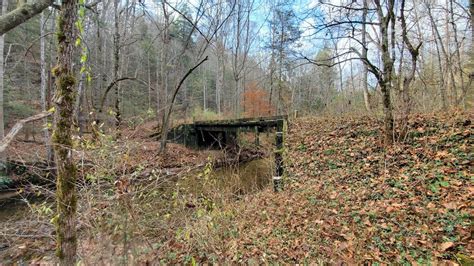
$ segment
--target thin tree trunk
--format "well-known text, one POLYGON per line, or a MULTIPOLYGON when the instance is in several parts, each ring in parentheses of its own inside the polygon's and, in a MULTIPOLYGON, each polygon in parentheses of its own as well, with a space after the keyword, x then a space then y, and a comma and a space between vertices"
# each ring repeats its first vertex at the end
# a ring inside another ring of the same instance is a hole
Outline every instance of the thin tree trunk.
POLYGON ((222 97, 221 99, 223 89, 224 79, 225 65, 224 67, 225 48, 223 44, 222 39, 218 41, 217 48, 217 67, 216 88, 216 110, 219 115, 222 113, 222 97))
POLYGON ((147 72, 148 90, 148 110, 146 111, 150 111, 151 109, 152 94, 151 83, 151 73, 150 62, 150 58, 147 54, 147 72))
MULTIPOLYGON (((113 76, 115 81, 119 78, 120 62, 120 43, 119 20, 119 13, 118 8, 119 4, 119 0, 114 0, 114 40, 113 38, 114 46, 114 61, 113 76)), ((117 136, 120 136, 119 129, 121 122, 120 99, 120 88, 119 84, 115 84, 115 124, 117 132, 117 136)))
POLYGON ((55 120, 52 140, 54 149, 57 169, 57 189, 56 193, 57 205, 57 214, 54 220, 56 224, 57 252, 60 261, 60 265, 75 265, 77 248, 76 219, 77 200, 76 193, 76 174, 77 172, 73 157, 72 145, 74 97, 75 93, 75 76, 73 72, 73 64, 76 35, 77 30, 75 25, 78 5, 77 0, 63 0, 61 7, 58 26, 57 35, 58 42, 57 65, 54 70, 54 74, 56 77, 56 88, 54 97, 55 111, 55 120))
MULTIPOLYGON (((55 56, 55 52, 56 46, 55 48, 56 41, 55 43, 55 38, 50 38, 49 43, 48 52, 49 54, 47 70, 48 68, 47 76, 48 74, 48 82, 46 94, 46 109, 50 109, 53 105, 52 100, 52 96, 54 88, 53 75, 52 70, 55 63, 54 60, 55 56)), ((50 135, 49 142, 47 146, 47 151, 48 161, 51 165, 55 163, 54 155, 54 151, 52 145, 52 140, 50 135)), ((56 31, 56 10, 52 10, 50 29, 51 33, 56 31)), ((50 119, 47 121, 51 121, 50 119)))
MULTIPOLYGON (((274 67, 275 63, 273 50, 272 52, 270 62, 270 86, 269 101, 268 99, 269 105, 269 112, 271 112, 273 92, 274 92, 274 81, 273 83, 274 75, 274 67)), ((270 113, 269 114, 270 116, 270 113)))
POLYGON ((77 93, 75 103, 73 115, 76 122, 76 124, 79 128, 79 132, 82 137, 82 135, 84 130, 83 125, 82 110, 83 106, 84 94, 84 80, 86 75, 85 73, 81 73, 80 79, 79 81, 77 93))
POLYGON ((402 0, 401 5, 400 14, 400 18, 402 29, 402 34, 403 42, 406 46, 411 56, 411 68, 408 74, 404 78, 403 82, 402 95, 403 102, 402 125, 403 127, 401 133, 402 138, 407 134, 408 128, 408 117, 411 112, 411 105, 410 86, 412 82, 415 78, 415 74, 417 66, 417 62, 419 54, 419 50, 422 44, 421 41, 417 46, 413 46, 413 45, 408 37, 408 32, 406 20, 405 15, 405 0, 402 0))
POLYGON ((474 79, 474 0, 470 0, 470 9, 471 34, 471 47, 469 55, 470 59, 471 71, 469 79, 469 84, 467 89, 473 89, 472 86, 474 79))
POLYGON ((161 86, 163 93, 162 97, 162 102, 163 110, 161 118, 162 118, 162 123, 164 123, 166 119, 164 118, 167 116, 166 109, 169 103, 168 103, 169 69, 168 65, 169 63, 169 55, 170 37, 169 33, 170 27, 170 19, 168 11, 166 7, 165 1, 163 1, 162 4, 163 19, 164 27, 161 34, 162 45, 161 55, 160 76, 161 82, 161 86))
POLYGON ((439 39, 437 37, 439 33, 437 31, 437 26, 435 22, 431 13, 431 6, 427 5, 428 13, 429 17, 432 27, 432 33, 435 41, 438 63, 440 73, 438 75, 440 79, 440 84, 438 84, 442 102, 442 109, 445 110, 447 109, 447 97, 445 85, 444 73, 442 63, 440 48, 439 46, 441 45, 443 48, 443 44, 438 45, 439 39))
MULTIPOLYGON (((440 49, 445 59, 445 72, 447 72, 448 73, 441 72, 440 75, 444 75, 445 74, 449 76, 449 77, 444 80, 445 81, 445 85, 448 87, 448 91, 455 92, 456 88, 452 88, 455 86, 454 76, 452 72, 452 69, 450 60, 450 56, 448 52, 449 47, 445 47, 443 40, 440 34, 437 26, 431 12, 431 8, 432 7, 428 6, 428 13, 430 20, 432 24, 432 28, 435 34, 435 38, 439 41, 436 43, 439 43, 440 49)), ((449 36, 447 33, 447 38, 449 38, 449 36)), ((440 62, 440 67, 441 65, 441 60, 440 62)))
POLYGON ((207 110, 207 82, 204 70, 203 73, 202 77, 203 87, 203 111, 206 112, 207 110))
MULTIPOLYGON (((0 141, 2 141, 4 137, 4 81, 4 70, 5 72, 4 65, 5 65, 4 60, 4 34, 1 34, 0 37, 0 141)), ((3 151, 0 154, 0 166, 1 170, 7 169, 6 168, 6 155, 3 151)), ((1 14, 3 15, 7 13, 8 4, 8 0, 3 0, 2 3, 2 10, 1 14)))
POLYGON ((176 97, 181 87, 189 75, 202 64, 209 59, 206 55, 206 57, 189 70, 188 71, 181 79, 174 90, 170 103, 168 107, 164 112, 162 123, 161 139, 160 152, 164 152, 166 149, 167 138, 169 123, 173 108, 174 103, 176 99, 176 97))
MULTIPOLYGON (((447 74, 449 76, 447 85, 448 89, 451 93, 451 101, 452 105, 456 105, 457 101, 457 88, 456 84, 453 70, 454 66, 450 47, 451 43, 451 31, 449 25, 450 18, 449 17, 449 0, 446 0, 445 3, 446 4, 445 21, 445 44, 443 50, 444 55, 446 59, 446 69, 449 70, 447 74)), ((441 38, 439 34, 438 32, 438 37, 441 38)), ((444 41, 440 39, 441 43, 444 41)))
MULTIPOLYGON (((370 95, 368 89, 368 66, 365 64, 363 64, 362 82, 363 90, 364 101, 367 112, 371 112, 370 99, 370 95)), ((363 3, 364 7, 362 21, 363 21, 362 26, 362 37, 361 41, 363 46, 362 49, 362 53, 361 53, 363 58, 367 58, 367 46, 366 33, 367 35, 366 26, 368 9, 368 5, 367 0, 364 0, 363 3)))
POLYGON ((453 29, 453 36, 455 47, 455 52, 457 64, 458 71, 459 71, 461 87, 461 94, 459 98, 455 98, 455 103, 457 104, 461 104, 462 102, 463 108, 467 108, 466 107, 465 97, 467 93, 467 88, 464 83, 464 78, 462 65, 461 61, 461 57, 460 50, 462 49, 458 39, 457 32, 457 28, 456 24, 454 20, 454 15, 453 0, 450 0, 449 3, 450 5, 451 25, 453 29))
MULTIPOLYGON (((392 80, 393 70, 393 58, 391 58, 389 44, 390 44, 389 33, 389 26, 391 22, 394 23, 393 18, 394 14, 393 10, 394 6, 394 0, 388 0, 388 11, 387 15, 384 15, 380 1, 376 0, 377 11, 380 22, 381 50, 382 54, 383 72, 382 74, 378 76, 378 82, 381 88, 384 114, 384 142, 385 146, 389 146, 393 144, 393 131, 394 127, 393 110, 391 99, 392 80)), ((392 27, 392 42, 394 42, 393 36, 395 35, 392 27)))
MULTIPOLYGON (((41 76, 40 91, 41 107, 43 112, 47 110, 47 79, 46 69, 45 42, 46 41, 44 36, 45 34, 45 22, 46 24, 44 13, 42 11, 40 19, 40 62, 41 76)), ((49 161, 53 157, 49 156, 52 152, 51 150, 49 129, 46 125, 48 124, 48 119, 46 116, 43 120, 44 127, 43 132, 44 143, 45 143, 47 150, 48 157, 47 160, 49 161)))

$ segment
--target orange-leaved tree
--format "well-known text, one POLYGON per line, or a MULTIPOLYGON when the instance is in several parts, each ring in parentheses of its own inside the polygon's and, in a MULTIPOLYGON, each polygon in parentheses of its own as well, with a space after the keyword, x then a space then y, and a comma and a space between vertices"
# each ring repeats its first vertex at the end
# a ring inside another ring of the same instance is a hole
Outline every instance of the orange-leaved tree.
POLYGON ((242 96, 242 104, 244 116, 248 117, 252 117, 267 116, 274 114, 274 108, 269 104, 268 99, 268 93, 264 90, 258 86, 257 82, 251 82, 247 84, 246 89, 242 96))

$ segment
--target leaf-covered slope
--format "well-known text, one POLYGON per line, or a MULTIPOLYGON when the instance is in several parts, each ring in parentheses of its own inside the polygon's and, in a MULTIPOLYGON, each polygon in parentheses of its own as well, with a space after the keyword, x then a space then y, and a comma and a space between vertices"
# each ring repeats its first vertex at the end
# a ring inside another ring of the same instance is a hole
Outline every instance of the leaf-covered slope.
POLYGON ((448 116, 414 116, 410 121, 409 134, 404 142, 385 150, 379 144, 381 124, 374 119, 366 117, 353 119, 323 119, 311 118, 298 120, 290 126, 287 138, 287 152, 288 178, 285 191, 277 194, 269 189, 239 202, 230 216, 230 226, 216 250, 200 250, 209 259, 214 251, 219 259, 239 261, 338 262, 361 263, 367 261, 377 262, 422 263, 445 260, 458 261, 461 257, 468 258, 474 255, 474 243, 471 237, 474 193, 472 165, 473 157, 472 149, 474 141, 472 119, 472 114, 455 114, 448 116))

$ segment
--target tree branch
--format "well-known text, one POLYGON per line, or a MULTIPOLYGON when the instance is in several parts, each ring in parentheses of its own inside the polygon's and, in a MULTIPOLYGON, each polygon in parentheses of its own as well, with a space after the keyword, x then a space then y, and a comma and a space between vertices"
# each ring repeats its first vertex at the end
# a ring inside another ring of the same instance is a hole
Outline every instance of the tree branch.
POLYGON ((8 134, 4 137, 2 141, 0 141, 0 153, 4 152, 10 143, 20 131, 26 123, 36 121, 52 115, 52 112, 50 112, 46 111, 18 121, 12 128, 8 134))
POLYGON ((26 3, 22 5, 16 9, 4 15, 0 16, 0 35, 4 34, 10 30, 27 21, 27 20, 40 13, 45 9, 53 4, 53 0, 40 0, 30 3, 26 3))
MULTIPOLYGON (((111 82, 107 87, 105 91, 103 96, 102 96, 100 105, 99 112, 102 112, 103 111, 103 107, 105 103, 105 100, 108 94, 113 87, 118 83, 122 81, 129 80, 131 80, 136 81, 145 85, 149 86, 150 85, 146 82, 142 80, 135 77, 121 77, 111 82)), ((155 90, 154 88, 150 86, 151 90, 155 90)))

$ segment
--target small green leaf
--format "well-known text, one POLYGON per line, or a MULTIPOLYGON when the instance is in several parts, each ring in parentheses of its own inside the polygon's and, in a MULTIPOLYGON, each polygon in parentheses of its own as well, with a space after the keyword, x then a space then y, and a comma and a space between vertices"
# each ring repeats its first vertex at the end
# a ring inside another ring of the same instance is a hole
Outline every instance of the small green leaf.
POLYGON ((449 187, 450 183, 447 181, 440 181, 439 184, 440 185, 444 187, 449 187))

